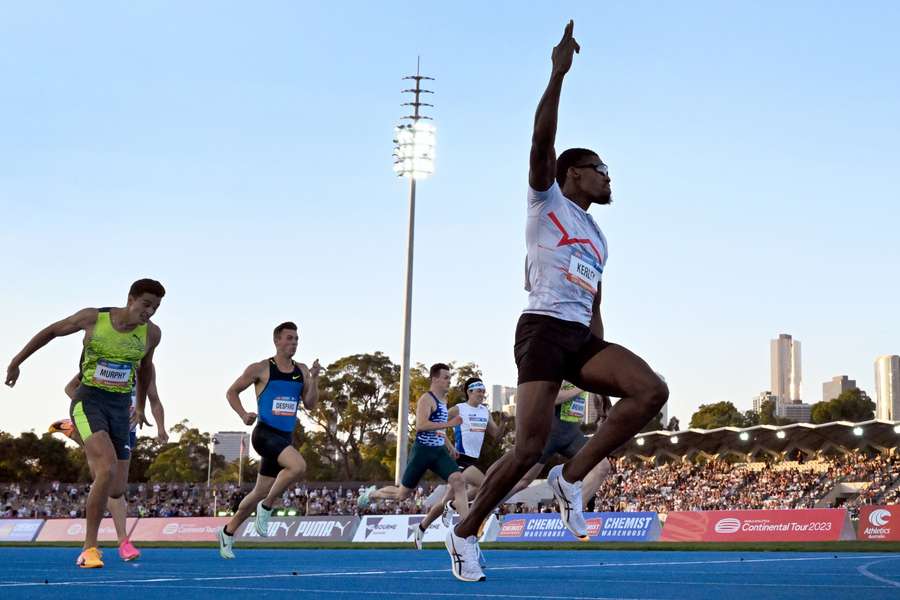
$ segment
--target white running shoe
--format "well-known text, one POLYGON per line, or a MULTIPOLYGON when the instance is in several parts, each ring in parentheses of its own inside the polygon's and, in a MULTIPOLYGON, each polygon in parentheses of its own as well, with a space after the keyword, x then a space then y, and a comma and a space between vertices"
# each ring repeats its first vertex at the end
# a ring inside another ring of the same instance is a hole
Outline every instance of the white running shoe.
POLYGON ((235 557, 233 550, 234 536, 226 534, 224 526, 217 530, 217 536, 219 543, 219 554, 224 559, 234 559, 235 557))
POLYGON ((589 541, 587 526, 582 513, 582 482, 570 483, 565 480, 562 475, 563 465, 557 465, 550 470, 547 481, 557 501, 561 521, 570 532, 581 541, 589 541))
POLYGON ((464 538, 455 535, 454 528, 450 528, 447 533, 445 544, 451 558, 452 573, 457 579, 467 582, 477 582, 485 580, 485 576, 479 565, 477 554, 479 550, 475 536, 464 538))
POLYGON ((451 504, 453 500, 447 501, 444 505, 443 511, 441 515, 441 520, 444 526, 448 528, 452 527, 453 522, 453 518, 455 511, 451 504))
POLYGON ((414 527, 414 543, 417 550, 423 550, 423 540, 425 532, 419 524, 414 527))
POLYGON ((261 500, 257 505, 256 509, 255 528, 259 536, 264 537, 268 537, 268 530, 269 520, 272 513, 272 509, 265 509, 261 500))

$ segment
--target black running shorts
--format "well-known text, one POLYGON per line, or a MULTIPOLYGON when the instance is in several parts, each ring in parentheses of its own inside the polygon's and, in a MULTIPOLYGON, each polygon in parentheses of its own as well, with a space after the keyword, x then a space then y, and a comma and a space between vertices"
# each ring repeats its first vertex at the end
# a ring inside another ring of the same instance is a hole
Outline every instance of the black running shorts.
POLYGON ((404 487, 411 489, 416 487, 426 471, 430 470, 446 481, 454 473, 458 471, 457 464, 448 452, 446 445, 434 446, 427 446, 416 441, 412 447, 409 457, 401 482, 404 487))
POLYGON ((103 431, 107 433, 113 445, 118 460, 129 460, 131 455, 130 423, 131 394, 113 392, 81 384, 76 390, 70 406, 70 416, 84 443, 92 434, 103 431))
POLYGON ((254 449, 261 457, 259 474, 268 477, 276 477, 283 468, 278 461, 278 457, 285 448, 292 446, 292 432, 281 431, 262 422, 258 422, 251 435, 251 442, 254 449))
POLYGON ((465 471, 468 467, 473 466, 477 467, 479 459, 464 454, 460 454, 456 461, 458 466, 458 470, 461 472, 465 471))
POLYGON ((551 430, 541 456, 539 462, 546 465, 557 453, 567 459, 571 458, 588 442, 588 437, 582 432, 578 423, 569 423, 562 421, 557 417, 555 417, 551 430))
POLYGON ((546 381, 561 382, 565 380, 578 383, 581 369, 593 356, 611 344, 593 335, 588 327, 579 323, 567 321, 544 315, 525 313, 520 317, 516 330, 514 349, 515 362, 518 368, 518 384, 534 381, 546 381))

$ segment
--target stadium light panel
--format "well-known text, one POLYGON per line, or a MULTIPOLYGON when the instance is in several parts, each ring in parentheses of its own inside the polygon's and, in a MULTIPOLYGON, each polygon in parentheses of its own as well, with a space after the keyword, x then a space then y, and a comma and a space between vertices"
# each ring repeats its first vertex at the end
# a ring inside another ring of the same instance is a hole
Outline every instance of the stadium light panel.
POLYGON ((785 439, 786 437, 786 433, 783 431, 779 431, 776 433, 776 437, 779 439, 785 439))
POLYGON ((740 440, 745 442, 748 441, 750 436, 749 435, 747 432, 741 432, 739 435, 740 440))
POLYGON ((854 427, 853 430, 854 435, 858 437, 862 437, 863 433, 863 429, 860 427, 854 427))
POLYGON ((394 171, 400 176, 422 179, 434 174, 435 145, 436 130, 433 124, 420 120, 412 124, 404 124, 395 128, 394 171))
POLYGON ((636 441, 637 445, 640 446, 644 446, 645 444, 645 439, 643 438, 638 438, 636 441))
POLYGON ((670 438, 670 442, 673 444, 677 444, 678 442, 678 436, 673 436, 670 438))

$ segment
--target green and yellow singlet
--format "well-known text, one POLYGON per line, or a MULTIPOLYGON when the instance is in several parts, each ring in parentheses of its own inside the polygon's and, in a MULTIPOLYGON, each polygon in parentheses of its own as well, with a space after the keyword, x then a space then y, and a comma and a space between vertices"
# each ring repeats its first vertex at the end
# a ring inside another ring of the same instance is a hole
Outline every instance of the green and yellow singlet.
POLYGON ((97 320, 91 337, 84 349, 81 367, 82 377, 82 384, 92 387, 116 393, 129 393, 134 383, 136 369, 147 350, 147 324, 139 325, 127 333, 116 331, 112 326, 109 308, 101 308, 98 313, 97 320))

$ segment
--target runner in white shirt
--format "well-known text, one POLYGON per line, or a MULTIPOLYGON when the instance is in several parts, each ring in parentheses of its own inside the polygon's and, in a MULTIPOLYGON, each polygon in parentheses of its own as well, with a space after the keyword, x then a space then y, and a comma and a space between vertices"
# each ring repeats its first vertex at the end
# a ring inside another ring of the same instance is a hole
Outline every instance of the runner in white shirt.
MULTIPOLYGON (((451 407, 448 414, 451 419, 458 415, 462 421, 454 427, 455 448, 459 455, 456 460, 467 486, 468 498, 472 499, 482 485, 485 475, 478 466, 481 451, 486 433, 496 439, 502 437, 505 428, 494 422, 489 409, 484 403, 486 389, 482 379, 478 377, 472 377, 467 379, 463 385, 463 390, 467 400, 451 407)), ((453 490, 449 486, 443 500, 434 504, 425 518, 414 531, 414 542, 417 549, 422 549, 422 543, 425 532, 438 516, 441 516, 445 526, 450 527, 455 507, 452 503, 454 496, 453 490)))
POLYGON ((595 436, 567 462, 551 469, 547 479, 559 505, 561 520, 572 533, 583 540, 588 534, 582 513, 581 482, 593 467, 628 440, 656 415, 668 399, 668 388, 643 359, 623 347, 605 341, 600 309, 601 278, 609 257, 606 238, 587 211, 592 204, 608 205, 612 200, 608 168, 594 151, 578 148, 566 150, 557 159, 555 149, 558 109, 563 80, 580 48, 573 36, 573 24, 570 20, 559 44, 553 49, 551 78, 536 111, 530 158, 526 235, 526 289, 529 293, 528 305, 516 329, 514 354, 518 370, 515 448, 494 465, 465 518, 448 532, 446 541, 454 576, 463 581, 481 581, 485 577, 478 563, 476 534, 483 520, 540 458, 553 422, 555 401, 563 379, 569 381, 582 390, 621 398, 595 436))

